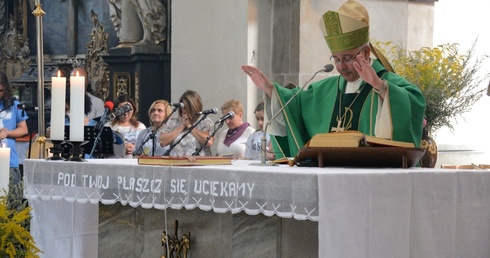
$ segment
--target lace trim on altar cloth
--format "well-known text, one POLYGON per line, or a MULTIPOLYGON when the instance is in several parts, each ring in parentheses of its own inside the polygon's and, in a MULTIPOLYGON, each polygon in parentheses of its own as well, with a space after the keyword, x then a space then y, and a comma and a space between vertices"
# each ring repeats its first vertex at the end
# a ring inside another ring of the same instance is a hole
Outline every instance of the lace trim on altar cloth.
POLYGON ((250 161, 241 161, 225 166, 178 167, 166 166, 137 166, 136 161, 100 160, 79 163, 36 160, 29 160, 24 163, 24 196, 28 199, 55 200, 84 203, 101 203, 107 205, 118 203, 134 207, 151 208, 163 210, 167 208, 176 209, 198 209, 220 213, 230 212, 234 214, 242 211, 250 215, 263 214, 267 216, 275 215, 284 218, 317 221, 319 216, 317 175, 286 166, 265 167, 249 166, 250 161))

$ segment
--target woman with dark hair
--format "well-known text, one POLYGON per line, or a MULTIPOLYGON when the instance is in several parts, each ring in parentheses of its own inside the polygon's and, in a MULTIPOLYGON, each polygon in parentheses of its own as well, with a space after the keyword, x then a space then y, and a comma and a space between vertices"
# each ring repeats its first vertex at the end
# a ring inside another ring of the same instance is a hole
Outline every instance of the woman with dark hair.
POLYGON ((12 88, 5 73, 0 70, 0 142, 10 148, 10 177, 11 179, 10 184, 14 185, 18 185, 22 179, 21 178, 21 174, 19 168, 19 163, 15 139, 16 138, 26 135, 28 132, 26 121, 28 118, 24 111, 16 107, 21 103, 14 98, 12 88))
MULTIPOLYGON (((170 119, 164 127, 163 131, 159 139, 161 146, 171 145, 179 141, 181 141, 171 149, 170 156, 190 156, 203 144, 210 135, 213 128, 213 122, 208 116, 206 118, 189 132, 189 129, 203 116, 198 114, 203 108, 201 98, 197 92, 188 89, 180 98, 179 102, 184 104, 183 108, 179 109, 179 117, 170 119), (182 137, 187 133, 187 134, 183 139, 182 137)), ((201 156, 211 156, 211 148, 214 140, 213 136, 202 149, 199 154, 201 156)))
POLYGON ((123 115, 114 117, 116 118, 112 121, 107 123, 106 125, 110 126, 112 130, 119 133, 123 135, 125 140, 125 146, 126 158, 132 158, 132 154, 134 150, 137 136, 138 136, 139 132, 146 128, 144 124, 137 120, 137 111, 136 106, 132 98, 128 94, 124 94, 119 96, 114 100, 114 104, 115 108, 121 108, 128 103, 131 107, 131 110, 123 115))
MULTIPOLYGON (((91 126, 95 125, 96 121, 92 119, 91 120, 88 116, 92 109, 92 102, 90 97, 86 94, 85 93, 84 100, 84 125, 91 126)), ((70 124, 70 90, 67 90, 65 94, 66 94, 65 105, 65 110, 66 114, 65 119, 65 124, 68 125, 70 124)))

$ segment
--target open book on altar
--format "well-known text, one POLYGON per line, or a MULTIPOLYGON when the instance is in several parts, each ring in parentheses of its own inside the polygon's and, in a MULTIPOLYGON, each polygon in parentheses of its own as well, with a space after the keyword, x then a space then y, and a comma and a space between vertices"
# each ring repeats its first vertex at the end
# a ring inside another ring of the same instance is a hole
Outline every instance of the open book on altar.
POLYGON ((415 147, 413 143, 396 141, 365 135, 358 131, 344 131, 340 132, 324 133, 315 135, 298 153, 292 162, 292 165, 303 166, 313 166, 320 167, 331 166, 354 167, 393 167, 406 168, 416 166, 425 153, 424 149, 415 147))
POLYGON ((152 165, 175 166, 193 166, 214 165, 231 165, 232 158, 228 157, 222 157, 200 156, 140 156, 138 159, 138 164, 143 165, 152 165))
POLYGON ((352 130, 347 131, 316 134, 305 146, 312 147, 375 147, 379 146, 390 147, 396 147, 413 148, 415 147, 413 143, 409 142, 393 141, 393 140, 371 136, 366 135, 358 131, 352 130))

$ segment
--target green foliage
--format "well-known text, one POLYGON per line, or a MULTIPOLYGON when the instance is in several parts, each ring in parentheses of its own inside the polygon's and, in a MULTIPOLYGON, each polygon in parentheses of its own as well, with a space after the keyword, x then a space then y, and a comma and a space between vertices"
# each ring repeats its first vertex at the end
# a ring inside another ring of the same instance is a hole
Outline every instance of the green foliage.
POLYGON ((30 209, 24 201, 22 201, 22 186, 14 187, 16 186, 11 186, 11 190, 8 197, 4 196, 0 196, 0 257, 6 257, 12 258, 23 257, 27 258, 40 257, 36 254, 41 251, 36 247, 32 237, 29 231, 30 209))
POLYGON ((419 87, 423 93, 426 101, 426 110, 425 115, 427 122, 425 129, 430 133, 434 133, 439 129, 446 126, 452 130, 454 129, 450 119, 457 119, 457 116, 466 112, 470 111, 472 106, 481 98, 483 92, 486 88, 480 87, 481 83, 489 77, 488 73, 483 76, 478 75, 479 70, 489 56, 475 57, 475 53, 476 39, 466 54, 460 54, 458 51, 458 44, 444 44, 433 48, 425 47, 415 51, 408 51, 397 45, 393 46, 392 42, 380 42, 374 43, 391 59, 390 61, 396 73, 406 78, 406 79, 419 87))

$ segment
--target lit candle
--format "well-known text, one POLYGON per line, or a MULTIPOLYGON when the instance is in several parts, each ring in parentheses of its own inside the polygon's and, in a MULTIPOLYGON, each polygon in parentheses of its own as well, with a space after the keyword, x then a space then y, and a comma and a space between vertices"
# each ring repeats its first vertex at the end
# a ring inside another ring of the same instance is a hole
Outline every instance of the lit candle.
POLYGON ((52 77, 52 89, 51 95, 52 93, 51 104, 52 102, 51 111, 51 123, 50 128, 51 126, 50 140, 59 140, 63 141, 64 139, 65 118, 66 88, 66 77, 61 77, 60 71, 58 71, 58 77, 52 77))
POLYGON ((76 76, 70 77, 70 141, 76 142, 80 142, 84 141, 84 108, 85 86, 85 77, 81 76, 77 72, 76 76))
POLYGON ((4 195, 3 189, 4 190, 8 193, 8 188, 10 172, 10 148, 5 147, 5 145, 1 145, 3 146, 0 146, 0 196, 4 195))

